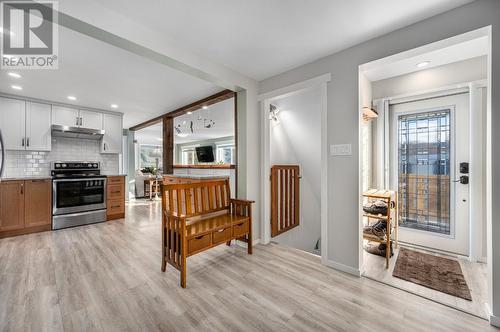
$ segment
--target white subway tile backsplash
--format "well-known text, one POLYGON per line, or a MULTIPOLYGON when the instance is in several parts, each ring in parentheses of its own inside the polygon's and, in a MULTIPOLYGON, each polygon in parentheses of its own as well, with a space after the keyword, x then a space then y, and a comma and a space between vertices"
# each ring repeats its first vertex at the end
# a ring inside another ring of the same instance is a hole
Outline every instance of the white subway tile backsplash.
POLYGON ((100 154, 100 142, 91 140, 66 138, 57 137, 52 139, 52 149, 50 152, 42 151, 6 151, 5 172, 3 177, 41 176, 50 176, 51 167, 51 163, 57 161, 100 161, 102 174, 117 174, 119 170, 119 155, 115 154, 100 154))

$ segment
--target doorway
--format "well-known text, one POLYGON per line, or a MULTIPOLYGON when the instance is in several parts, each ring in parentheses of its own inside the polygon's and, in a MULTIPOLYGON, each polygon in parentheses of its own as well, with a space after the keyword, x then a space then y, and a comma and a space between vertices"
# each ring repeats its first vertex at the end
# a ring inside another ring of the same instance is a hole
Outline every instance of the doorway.
POLYGON ((413 245, 466 256, 469 252, 469 204, 468 169, 470 150, 469 117, 469 92, 454 95, 400 103, 390 104, 391 124, 390 146, 391 152, 391 188, 397 189, 399 196, 399 207, 400 217, 399 240, 413 245), (462 177, 464 183, 459 182, 462 177), (460 165, 464 166, 462 171, 460 165))
POLYGON ((489 315, 488 300, 491 290, 488 285, 488 244, 491 240, 487 225, 492 221, 487 218, 488 202, 488 152, 486 146, 489 139, 488 128, 490 68, 489 29, 481 29, 372 62, 360 67, 360 111, 365 117, 360 116, 360 197, 367 188, 388 190, 397 197, 389 207, 397 206, 398 226, 396 232, 382 222, 361 217, 366 209, 382 209, 381 202, 360 201, 362 253, 363 276, 487 319, 489 315), (399 244, 393 246, 387 241, 383 248, 365 236, 369 231, 399 244), (386 257, 378 257, 382 252, 391 256, 386 268, 386 257), (475 50, 466 56, 464 49, 475 50))
POLYGON ((326 150, 326 85, 331 76, 327 74, 260 96, 262 111, 263 145, 262 187, 263 192, 262 241, 267 244, 271 242, 321 256, 323 262, 326 262, 326 239, 321 235, 326 233, 326 150), (272 220, 278 221, 272 228, 272 220))

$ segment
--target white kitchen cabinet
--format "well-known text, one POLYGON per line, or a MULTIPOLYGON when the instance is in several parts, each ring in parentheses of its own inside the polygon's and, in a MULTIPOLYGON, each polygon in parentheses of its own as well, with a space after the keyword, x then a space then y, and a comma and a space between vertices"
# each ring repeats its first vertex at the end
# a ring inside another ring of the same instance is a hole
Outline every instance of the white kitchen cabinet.
POLYGON ((98 112, 82 110, 79 111, 80 121, 80 127, 84 128, 102 130, 103 128, 103 114, 98 112))
POLYGON ((118 154, 122 153, 122 142, 123 130, 122 117, 118 115, 108 114, 103 114, 104 118, 103 121, 103 125, 105 133, 102 140, 101 145, 101 153, 118 154))
POLYGON ((65 126, 72 127, 79 127, 79 110, 66 107, 56 106, 54 105, 52 108, 52 124, 65 126))
POLYGON ((51 151, 51 105, 39 103, 29 102, 22 100, 7 98, 0 98, 0 128, 4 138, 6 150, 20 150, 51 151))
POLYGON ((25 109, 26 102, 22 100, 0 97, 0 127, 4 140, 5 150, 25 150, 25 118, 26 114, 25 109))
POLYGON ((30 102, 26 102, 26 135, 25 133, 26 140, 25 145, 27 150, 42 151, 51 151, 51 104, 46 104, 30 102))

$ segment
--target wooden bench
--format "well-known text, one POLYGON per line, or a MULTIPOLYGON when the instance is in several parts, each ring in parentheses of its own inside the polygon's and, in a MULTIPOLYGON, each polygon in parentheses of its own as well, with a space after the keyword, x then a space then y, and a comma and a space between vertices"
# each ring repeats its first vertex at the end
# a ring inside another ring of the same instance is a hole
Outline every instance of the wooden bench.
POLYGON ((167 263, 179 270, 181 275, 180 280, 181 287, 186 288, 186 263, 188 257, 224 243, 230 246, 231 240, 237 239, 247 243, 248 254, 252 254, 252 214, 251 205, 255 202, 247 200, 231 199, 230 194, 229 179, 184 184, 172 184, 165 180, 162 187, 162 272, 166 270, 167 263))

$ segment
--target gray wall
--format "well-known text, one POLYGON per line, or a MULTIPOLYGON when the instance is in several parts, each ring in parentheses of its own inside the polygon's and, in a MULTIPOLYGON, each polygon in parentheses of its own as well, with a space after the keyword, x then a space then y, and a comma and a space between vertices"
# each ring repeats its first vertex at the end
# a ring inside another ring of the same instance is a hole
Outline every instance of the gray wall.
MULTIPOLYGON (((328 214, 328 258, 338 265, 357 270, 360 269, 359 222, 358 192, 359 186, 359 129, 358 106, 359 101, 358 78, 358 69, 359 65, 486 26, 492 25, 493 36, 492 63, 492 128, 500 128, 500 95, 499 91, 500 83, 500 0, 479 0, 467 5, 431 18, 316 61, 260 82, 260 94, 327 73, 332 73, 332 80, 328 85, 328 131, 327 138, 328 144, 352 143, 352 157, 328 157, 328 195, 329 199, 328 214)), ((493 241, 492 256, 493 297, 492 302, 493 315, 500 316, 500 241, 493 241)), ((496 171, 493 175, 492 182, 493 214, 492 239, 500 239, 500 173, 496 171)), ((500 169, 500 130, 492 129, 492 170, 500 169)))

